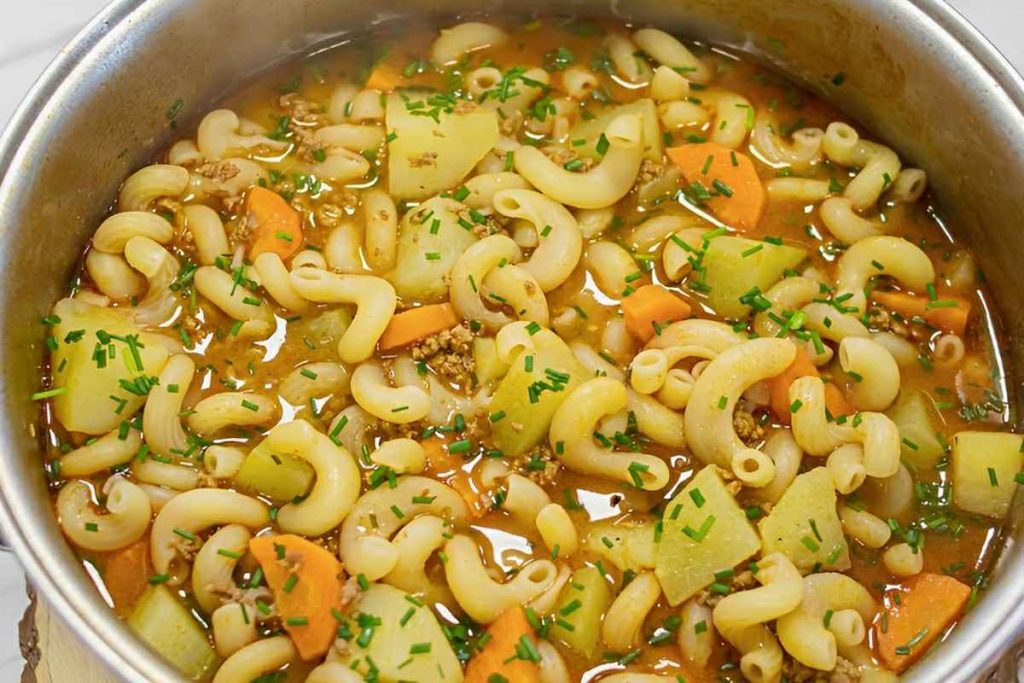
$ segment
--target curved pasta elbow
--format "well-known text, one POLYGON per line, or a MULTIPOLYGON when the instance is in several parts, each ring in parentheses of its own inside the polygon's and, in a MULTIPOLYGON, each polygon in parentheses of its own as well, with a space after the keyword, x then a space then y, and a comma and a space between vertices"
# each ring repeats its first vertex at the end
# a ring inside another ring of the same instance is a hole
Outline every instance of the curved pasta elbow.
POLYGON ((901 378, 898 364, 888 349, 870 338, 846 337, 839 345, 839 364, 848 377, 853 380, 851 387, 851 398, 857 409, 872 411, 885 411, 895 400, 900 390, 901 378))
POLYGON ((632 187, 643 159, 643 135, 640 117, 633 114, 623 114, 612 120, 604 133, 610 144, 608 152, 597 166, 587 172, 577 173, 571 172, 556 164, 539 150, 530 146, 523 146, 515 152, 515 169, 528 181, 546 195, 561 203, 578 208, 589 209, 601 208, 612 205, 626 195, 632 187))
POLYGON ((431 399, 429 394, 419 386, 411 385, 393 387, 389 384, 382 365, 376 361, 367 361, 357 367, 351 378, 350 389, 355 402, 368 413, 379 419, 396 424, 407 424, 421 419, 429 413, 431 408, 431 399))
POLYGON ((89 551, 106 552, 116 550, 132 544, 142 537, 149 525, 151 513, 150 499, 138 486, 120 477, 111 477, 103 487, 107 514, 99 515, 92 508, 92 496, 90 487, 82 481, 72 481, 65 485, 58 494, 56 503, 58 518, 62 531, 76 545, 89 551))
POLYGON ((444 567, 448 584, 456 600, 469 616, 479 623, 487 624, 493 621, 509 608, 524 604, 544 592, 557 576, 557 569, 553 563, 547 560, 534 560, 523 566, 514 576, 504 583, 496 582, 488 573, 481 559, 477 544, 467 536, 458 533, 444 546, 447 557, 444 567))
POLYGON ((566 281, 575 268, 582 254, 582 234, 573 215, 560 204, 535 191, 520 189, 505 189, 494 194, 493 203, 495 210, 504 216, 523 219, 530 222, 536 230, 540 241, 530 258, 520 266, 533 276, 544 292, 551 291, 566 281))

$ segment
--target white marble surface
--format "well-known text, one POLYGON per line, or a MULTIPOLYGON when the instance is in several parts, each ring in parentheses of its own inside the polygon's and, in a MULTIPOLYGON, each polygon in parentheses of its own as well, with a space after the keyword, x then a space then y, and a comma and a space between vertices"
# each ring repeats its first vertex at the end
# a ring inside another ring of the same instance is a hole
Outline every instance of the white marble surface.
MULTIPOLYGON (((4 0, 4 18, 0 25, 0 127, 5 123, 24 94, 61 47, 105 4, 106 0, 32 0, 28 2, 4 0)), ((1024 71, 1024 41, 1019 41, 1019 32, 1024 26, 1024 3, 1019 0, 949 0, 952 4, 986 34, 1020 70, 1024 71)), ((22 660, 18 649, 17 622, 27 605, 22 572, 13 556, 0 554, 0 614, 5 615, 0 621, 0 681, 14 681, 21 678, 22 660)))

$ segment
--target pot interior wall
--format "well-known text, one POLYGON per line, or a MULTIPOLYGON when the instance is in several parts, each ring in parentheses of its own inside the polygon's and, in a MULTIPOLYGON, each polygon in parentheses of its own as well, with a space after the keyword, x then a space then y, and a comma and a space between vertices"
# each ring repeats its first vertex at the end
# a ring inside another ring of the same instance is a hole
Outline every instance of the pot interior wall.
MULTIPOLYGON (((34 429, 39 409, 27 399, 36 388, 43 353, 41 319, 61 294, 78 263, 82 247, 115 197, 120 181, 176 135, 167 118, 168 107, 179 98, 185 103, 177 121, 187 127, 222 97, 271 64, 393 20, 451 17, 480 10, 481 4, 451 0, 352 2, 347 0, 137 1, 115 3, 65 55, 14 123, 0 159, 6 173, 0 185, 0 262, 7 285, 0 302, 2 330, 2 488, 12 540, 41 587, 74 624, 91 632, 99 653, 114 662, 113 648, 133 658, 137 673, 120 668, 127 677, 161 681, 172 672, 135 648, 82 573, 53 522, 34 429)), ((1007 91, 1000 84, 1014 81, 997 60, 981 64, 939 26, 963 29, 935 0, 893 2, 889 0, 613 0, 604 3, 579 0, 508 0, 491 4, 491 13, 613 15, 742 50, 753 50, 841 106, 916 165, 925 167, 960 238, 973 247, 991 286, 1003 339, 1024 339, 1024 317, 1014 275, 1024 257, 1024 124, 1021 84, 1007 91), (840 71, 847 76, 841 89, 829 84, 840 71)), ((983 667, 1000 641, 967 633, 1023 621, 1015 611, 1022 590, 1012 581, 1024 568, 1012 539, 990 591, 1002 591, 1013 600, 983 600, 958 637, 914 675, 921 680, 954 679, 983 667), (971 656, 974 663, 956 675, 938 675, 971 656)), ((1012 367, 1024 367, 1024 347, 1016 343, 1005 351, 1012 367)))

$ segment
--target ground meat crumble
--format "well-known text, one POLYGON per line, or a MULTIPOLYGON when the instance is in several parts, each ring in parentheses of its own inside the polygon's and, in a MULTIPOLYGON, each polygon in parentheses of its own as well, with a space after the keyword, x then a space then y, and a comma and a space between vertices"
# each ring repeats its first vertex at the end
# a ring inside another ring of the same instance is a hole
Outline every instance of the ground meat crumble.
POLYGON ((461 388, 467 389, 471 384, 475 369, 475 364, 472 353, 472 342, 473 336, 467 325, 462 324, 424 339, 411 348, 412 358, 417 361, 426 361, 434 372, 461 388))

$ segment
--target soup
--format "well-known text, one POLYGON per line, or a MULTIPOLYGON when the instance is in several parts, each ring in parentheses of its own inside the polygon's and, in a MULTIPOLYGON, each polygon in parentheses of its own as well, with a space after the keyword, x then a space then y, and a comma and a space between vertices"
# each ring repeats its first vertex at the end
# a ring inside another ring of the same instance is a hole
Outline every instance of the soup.
POLYGON ((952 240, 928 192, 926 173, 869 139, 826 104, 744 57, 647 28, 560 19, 394 30, 289 64, 202 117, 195 131, 176 126, 183 101, 167 112, 180 140, 124 182, 114 212, 96 229, 77 280, 44 321, 50 359, 41 390, 49 475, 59 524, 108 602, 149 645, 191 679, 223 681, 531 681, 892 680, 945 637, 978 597, 1022 468, 1022 437, 1010 433, 984 291, 969 251, 952 240))

